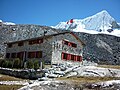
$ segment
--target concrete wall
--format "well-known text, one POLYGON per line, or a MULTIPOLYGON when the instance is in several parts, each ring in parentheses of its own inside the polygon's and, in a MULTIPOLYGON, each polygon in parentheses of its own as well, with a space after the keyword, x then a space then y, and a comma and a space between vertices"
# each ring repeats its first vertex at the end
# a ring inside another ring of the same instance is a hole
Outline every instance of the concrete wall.
POLYGON ((28 70, 17 70, 5 68, 1 68, 0 66, 0 74, 3 74, 12 76, 20 78, 31 79, 36 79, 45 75, 44 74, 42 71, 28 70))

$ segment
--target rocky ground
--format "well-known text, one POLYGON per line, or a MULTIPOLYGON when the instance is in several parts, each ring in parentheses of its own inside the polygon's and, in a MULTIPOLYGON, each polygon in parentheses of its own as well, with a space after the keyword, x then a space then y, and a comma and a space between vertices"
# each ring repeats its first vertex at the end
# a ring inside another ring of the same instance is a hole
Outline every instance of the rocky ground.
POLYGON ((74 64, 70 63, 65 65, 64 64, 54 65, 51 67, 53 68, 43 69, 44 74, 45 72, 45 77, 52 78, 61 77, 65 76, 63 77, 70 77, 77 76, 77 77, 81 76, 85 76, 89 77, 87 76, 98 77, 120 77, 120 69, 106 68, 99 67, 95 66, 98 64, 94 63, 85 61, 84 60, 83 65, 77 66, 78 65, 74 66, 72 65, 74 64))
POLYGON ((42 70, 44 72, 44 76, 36 80, 32 80, 26 81, 28 80, 11 81, 0 81, 0 84, 3 85, 24 85, 23 87, 18 90, 120 90, 120 69, 118 68, 119 69, 110 68, 98 67, 96 63, 84 61, 83 64, 84 65, 77 66, 73 66, 73 64, 68 63, 65 65, 61 64, 57 65, 53 65, 52 68, 46 68, 42 70))
POLYGON ((94 83, 84 84, 79 83, 77 84, 72 84, 69 82, 52 80, 53 81, 36 81, 32 84, 30 84, 19 89, 20 90, 120 90, 120 80, 115 80, 103 82, 94 83))

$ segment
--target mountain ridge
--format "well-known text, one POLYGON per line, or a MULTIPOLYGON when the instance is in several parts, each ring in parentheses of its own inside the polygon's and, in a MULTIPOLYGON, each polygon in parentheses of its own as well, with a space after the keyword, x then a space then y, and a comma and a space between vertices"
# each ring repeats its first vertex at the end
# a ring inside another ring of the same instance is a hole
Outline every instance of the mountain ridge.
POLYGON ((65 22, 61 22, 55 26, 52 26, 53 28, 60 29, 70 30, 76 32, 83 32, 96 31, 96 33, 100 33, 100 32, 104 33, 108 34, 106 33, 111 33, 111 35, 112 35, 116 34, 113 32, 115 28, 115 32, 117 29, 117 34, 119 29, 119 35, 120 33, 120 26, 110 14, 105 10, 102 11, 96 14, 83 19, 72 19, 65 22))

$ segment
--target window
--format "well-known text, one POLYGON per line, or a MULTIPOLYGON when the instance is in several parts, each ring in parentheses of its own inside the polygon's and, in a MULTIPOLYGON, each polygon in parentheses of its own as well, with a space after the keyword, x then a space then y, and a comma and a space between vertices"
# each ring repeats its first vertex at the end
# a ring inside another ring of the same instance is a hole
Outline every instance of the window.
POLYGON ((65 60, 67 60, 78 61, 82 61, 82 56, 80 56, 69 54, 62 52, 62 59, 65 60))
POLYGON ((82 57, 81 56, 77 56, 77 61, 82 61, 82 57))
POLYGON ((19 46, 23 46, 24 43, 23 42, 19 42, 18 45, 19 46))
POLYGON ((75 61, 73 60, 75 60, 75 55, 71 55, 71 60, 75 61))
POLYGON ((71 46, 76 48, 77 46, 77 44, 73 43, 71 43, 71 46))
POLYGON ((42 58, 42 51, 37 51, 36 54, 36 58, 42 58))
POLYGON ((64 44, 67 45, 68 45, 68 41, 64 41, 64 44))
POLYGON ((10 53, 6 53, 6 58, 10 58, 10 53))
POLYGON ((35 52, 28 52, 28 58, 35 58, 36 54, 35 56, 35 52))
POLYGON ((17 54, 16 56, 16 53, 12 53, 11 56, 11 58, 16 58, 17 54))
POLYGON ((38 39, 34 40, 30 40, 29 42, 29 45, 35 44, 39 44, 43 43, 43 39, 38 39))
POLYGON ((9 44, 7 45, 9 49, 10 48, 12 47, 12 44, 9 44))
POLYGON ((65 53, 62 53, 62 59, 63 59, 67 60, 67 56, 69 56, 65 53))
POLYGON ((68 46, 75 47, 76 49, 77 46, 78 45, 72 42, 70 42, 63 40, 63 44, 67 45, 68 46))
POLYGON ((42 58, 42 51, 36 51, 34 52, 28 52, 28 58, 42 58))
POLYGON ((43 39, 37 39, 37 44, 39 44, 43 43, 43 39))
POLYGON ((24 53, 25 52, 18 52, 17 54, 17 58, 23 59, 24 53))

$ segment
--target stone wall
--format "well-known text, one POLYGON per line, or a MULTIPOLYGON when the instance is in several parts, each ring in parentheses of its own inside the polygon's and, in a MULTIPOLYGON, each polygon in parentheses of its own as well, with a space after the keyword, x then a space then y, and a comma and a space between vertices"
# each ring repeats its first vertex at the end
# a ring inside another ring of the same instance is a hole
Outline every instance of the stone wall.
POLYGON ((44 37, 43 42, 44 43, 38 44, 29 45, 29 41, 24 41, 24 45, 22 46, 18 46, 18 44, 17 43, 13 44, 11 48, 7 48, 6 51, 6 53, 13 53, 24 52, 25 51, 26 52, 26 56, 25 61, 30 59, 34 59, 37 60, 37 59, 41 61, 48 61, 46 62, 50 61, 49 62, 51 61, 52 49, 51 38, 45 38, 44 37), (34 51, 42 51, 42 58, 28 58, 27 56, 27 52, 33 52, 34 51))
POLYGON ((17 70, 13 69, 3 68, 0 67, 0 74, 3 74, 12 76, 20 78, 29 79, 38 79, 36 78, 42 77, 43 73, 41 71, 29 70, 17 70))
MULTIPOLYGON (((60 63, 66 63, 66 61, 62 60, 61 57, 62 52, 63 52, 75 55, 82 56, 82 52, 83 46, 81 42, 79 41, 73 36, 69 33, 65 34, 61 34, 54 37, 53 36, 53 41, 54 45, 51 47, 53 48, 52 51, 53 49, 52 54, 52 63, 57 63, 55 64, 60 63), (68 46, 63 44, 62 41, 65 40, 66 40, 73 43, 77 44, 77 45, 76 49, 75 47, 68 46)), ((73 63, 77 64, 76 63, 76 61, 74 62, 71 60, 68 62, 73 63)), ((78 66, 79 64, 80 63, 82 62, 77 62, 78 66)))

